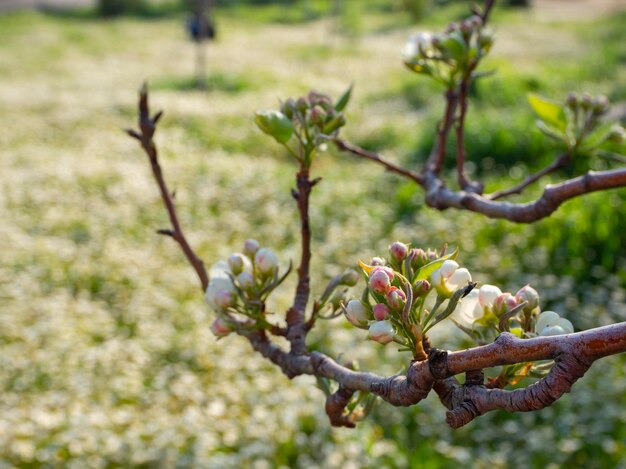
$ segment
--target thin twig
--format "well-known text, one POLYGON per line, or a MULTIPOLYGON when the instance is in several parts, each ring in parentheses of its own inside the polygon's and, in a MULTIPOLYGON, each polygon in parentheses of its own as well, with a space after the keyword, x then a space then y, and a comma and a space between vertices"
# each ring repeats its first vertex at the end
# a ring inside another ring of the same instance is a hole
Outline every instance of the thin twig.
POLYGON ((349 143, 341 139, 337 138, 334 142, 340 150, 347 151, 355 155, 375 162, 383 166, 389 171, 408 178, 421 185, 423 183, 421 174, 404 168, 388 161, 381 154, 363 149, 355 145, 349 143))
POLYGON ((529 176, 522 182, 508 189, 497 191, 491 194, 487 194, 483 197, 490 200, 496 200, 514 194, 519 194, 527 187, 544 176, 558 170, 566 165, 571 159, 569 154, 562 154, 552 162, 552 163, 541 170, 529 176))
POLYGON ((140 91, 139 104, 139 132, 131 129, 126 131, 130 136, 140 141, 142 147, 150 160, 152 172, 160 191, 161 197, 168 214, 172 229, 158 230, 159 233, 173 238, 180 246, 188 261, 197 273, 203 292, 208 287, 209 279, 203 262, 192 249, 185 236, 179 221, 173 197, 167 187, 158 158, 158 152, 153 140, 156 129, 156 124, 162 115, 160 111, 150 118, 147 87, 145 84, 140 91))

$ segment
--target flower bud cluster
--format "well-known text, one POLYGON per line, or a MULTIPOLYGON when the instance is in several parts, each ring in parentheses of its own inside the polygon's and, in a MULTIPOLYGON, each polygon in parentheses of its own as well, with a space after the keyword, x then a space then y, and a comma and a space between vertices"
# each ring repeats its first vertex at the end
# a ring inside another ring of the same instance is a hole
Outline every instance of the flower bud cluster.
POLYGON ((279 263, 277 254, 268 248, 261 247, 257 241, 250 239, 245 242, 242 253, 237 252, 230 255, 226 261, 220 261, 213 265, 210 271, 210 280, 205 293, 205 301, 218 316, 211 326, 212 332, 218 337, 222 337, 234 331, 240 326, 257 327, 262 326, 265 311, 264 302, 267 297, 284 279, 278 277, 279 263), (241 321, 236 317, 246 317, 245 321, 241 321))
POLYGON ((593 97, 586 93, 581 94, 571 93, 566 97, 565 108, 568 124, 567 133, 569 137, 569 146, 573 149, 579 150, 583 153, 587 153, 597 148, 605 142, 610 141, 620 144, 626 142, 626 131, 619 123, 612 124, 603 122, 610 108, 610 103, 607 97, 603 95, 593 97))
POLYGON ((412 71, 429 76, 451 88, 455 85, 455 81, 466 71, 475 69, 478 63, 489 51, 493 44, 493 34, 485 28, 481 17, 474 15, 459 23, 451 23, 443 33, 437 34, 422 32, 411 36, 404 47, 403 53, 405 64, 412 71))

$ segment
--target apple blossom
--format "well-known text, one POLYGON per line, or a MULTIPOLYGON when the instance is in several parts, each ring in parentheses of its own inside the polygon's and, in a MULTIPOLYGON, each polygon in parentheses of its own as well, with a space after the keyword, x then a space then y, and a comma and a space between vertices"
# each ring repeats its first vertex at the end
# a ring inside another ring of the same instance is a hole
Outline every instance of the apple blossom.
POLYGON ((538 316, 536 326, 536 332, 541 336, 548 336, 566 334, 574 332, 573 324, 569 320, 562 318, 554 311, 544 311, 538 316))
POLYGON ((485 284, 480 287, 478 300, 482 308, 492 307, 493 304, 498 297, 502 295, 502 291, 498 287, 489 284, 485 284))
POLYGON ((480 305, 478 300, 479 294, 479 290, 475 288, 468 293, 465 297, 461 299, 455 311, 451 317, 456 320, 461 324, 471 326, 474 322, 482 317, 484 313, 483 309, 480 305))
POLYGON ((435 270, 431 275, 431 282, 441 296, 450 297, 454 291, 455 291, 471 282, 472 278, 470 272, 465 268, 459 268, 459 264, 452 260, 446 260, 439 269, 435 270))
POLYGON ((219 292, 226 292, 231 294, 235 294, 235 289, 230 278, 224 274, 225 275, 215 275, 211 277, 210 281, 205 294, 205 301, 213 310, 221 310, 222 297, 225 295, 219 292), (218 295, 220 295, 220 299, 218 301, 218 295))
POLYGON ((260 246, 259 242, 253 239, 247 239, 244 244, 243 251, 245 255, 252 259, 258 250, 259 250, 260 246))

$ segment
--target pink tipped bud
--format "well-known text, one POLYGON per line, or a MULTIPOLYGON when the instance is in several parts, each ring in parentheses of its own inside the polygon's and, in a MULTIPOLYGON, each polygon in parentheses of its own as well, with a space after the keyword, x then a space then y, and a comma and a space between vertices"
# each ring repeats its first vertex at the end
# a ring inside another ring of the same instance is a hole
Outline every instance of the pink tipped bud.
POLYGON ((391 322, 387 320, 374 322, 370 325, 369 330, 368 337, 373 340, 382 344, 386 344, 392 341, 395 335, 395 331, 391 322))
POLYGON ((260 248, 256 253, 254 259, 255 264, 259 272, 263 274, 273 274, 278 268, 278 258, 276 254, 271 250, 267 248, 260 248))
POLYGON ((245 255, 252 259, 258 250, 259 250, 260 246, 259 242, 253 239, 247 239, 244 244, 243 251, 245 255))
POLYGON ((493 303, 493 311, 495 315, 499 317, 517 306, 518 302, 516 298, 507 291, 496 298, 493 303))
POLYGON ((228 264, 231 271, 234 276, 238 275, 243 270, 244 266, 244 256, 239 253, 235 253, 228 257, 228 264))
POLYGON ((387 320, 390 315, 390 311, 388 307, 383 303, 379 303, 373 306, 373 314, 375 319, 378 321, 387 320))
POLYGON ((213 321, 210 327, 213 334, 217 337, 223 337, 228 335, 233 332, 233 328, 231 324, 222 318, 218 318, 213 321))
POLYGON ((406 294, 401 289, 391 286, 387 291, 385 297, 390 307, 395 310, 401 310, 404 306, 406 302, 406 294))
POLYGON ((371 289, 375 292, 384 294, 390 286, 390 279, 386 272, 380 269, 376 269, 371 275, 369 279, 369 285, 371 289))
POLYGON ((400 261, 404 260, 407 256, 408 252, 408 247, 406 244, 399 242, 395 242, 389 246, 389 251, 391 255, 395 260, 400 261))
POLYGON ((246 291, 251 289, 255 287, 255 282, 254 278, 250 273, 246 272, 241 272, 241 273, 237 275, 236 280, 242 290, 246 291))
POLYGON ((345 308, 345 312, 346 316, 350 323, 358 327, 367 325, 368 320, 370 315, 367 308, 361 301, 353 299, 349 301, 345 308))
POLYGON ((373 266, 384 266, 385 264, 385 260, 382 258, 378 257, 374 257, 373 259, 372 257, 370 264, 373 266))
POLYGON ((524 307, 524 311, 530 312, 539 306, 539 296, 536 290, 528 285, 526 285, 519 290, 516 294, 515 297, 519 303, 524 302, 528 304, 524 307))

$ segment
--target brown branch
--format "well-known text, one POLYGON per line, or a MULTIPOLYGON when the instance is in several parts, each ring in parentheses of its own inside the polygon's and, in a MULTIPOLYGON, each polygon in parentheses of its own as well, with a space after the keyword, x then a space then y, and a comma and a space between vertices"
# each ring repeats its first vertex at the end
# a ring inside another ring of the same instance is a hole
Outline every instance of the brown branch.
POLYGON ((306 336, 310 327, 305 320, 305 313, 310 293, 310 277, 309 273, 311 256, 311 234, 309 216, 309 197, 314 186, 320 181, 319 179, 311 180, 308 167, 302 165, 296 176, 296 189, 292 193, 297 203, 301 224, 301 259, 298 271, 298 280, 293 304, 287 313, 286 321, 288 326, 287 337, 291 344, 291 353, 298 355, 306 354, 306 336))
POLYGON ((334 142, 340 150, 349 152, 355 155, 375 162, 383 166, 389 171, 410 179, 420 185, 424 182, 421 174, 404 168, 388 161, 380 154, 363 149, 355 145, 349 143, 337 137, 334 142))
POLYGON ((464 191, 455 192, 446 188, 441 180, 434 174, 426 174, 423 186, 426 190, 426 204, 441 211, 448 208, 454 208, 476 212, 491 218, 500 218, 519 223, 529 223, 539 220, 548 216, 558 209, 560 205, 571 199, 588 193, 626 186, 626 167, 614 170, 600 171, 590 171, 583 175, 554 185, 546 186, 541 196, 533 202, 519 203, 497 202, 477 194, 464 191))
POLYGON ((529 176, 522 182, 508 189, 497 191, 491 194, 486 194, 484 197, 490 200, 496 200, 514 194, 520 194, 524 189, 544 176, 553 172, 567 165, 571 159, 570 154, 562 154, 552 162, 552 163, 541 170, 529 176))
POLYGON ((345 410, 355 392, 347 388, 340 386, 336 392, 328 396, 325 405, 325 410, 329 418, 331 425, 337 427, 341 427, 354 428, 357 424, 350 414, 346 414, 345 410))
POLYGON ((446 101, 443 120, 439 122, 437 132, 437 139, 432 149, 426 164, 426 170, 432 172, 435 174, 439 174, 443 166, 443 162, 445 157, 445 153, 448 134, 454 122, 456 110, 459 99, 458 94, 453 90, 448 90, 445 95, 446 101))
POLYGON ((162 115, 161 111, 150 117, 147 86, 145 84, 140 91, 139 104, 139 132, 130 129, 126 132, 132 137, 139 140, 150 161, 153 175, 158 185, 162 199, 168 214, 173 229, 159 230, 160 234, 172 237, 180 246, 188 261, 197 273, 203 292, 208 287, 209 279, 203 261, 198 257, 189 244, 184 234, 178 218, 175 204, 172 196, 166 185, 158 159, 158 152, 153 140, 157 122, 162 115))

